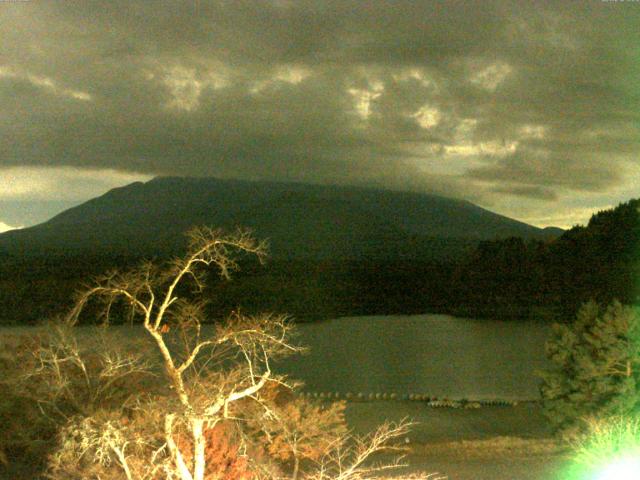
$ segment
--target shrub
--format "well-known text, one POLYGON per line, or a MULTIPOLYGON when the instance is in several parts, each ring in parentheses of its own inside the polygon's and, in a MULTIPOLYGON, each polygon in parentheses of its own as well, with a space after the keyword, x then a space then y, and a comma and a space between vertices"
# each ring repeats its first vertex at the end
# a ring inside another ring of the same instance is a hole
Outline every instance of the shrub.
POLYGON ((43 458, 46 454, 46 447, 55 436, 55 430, 52 430, 40 413, 35 404, 29 401, 18 389, 19 381, 26 363, 30 358, 30 353, 33 347, 37 342, 36 338, 4 335, 0 347, 0 397, 0 468, 17 463, 36 463, 38 458, 43 458))
POLYGON ((253 408, 254 414, 249 417, 249 426, 253 436, 263 445, 270 456, 280 462, 292 473, 290 477, 294 480, 298 477, 298 473, 316 464, 336 446, 347 434, 347 430, 344 412, 347 405, 343 402, 322 402, 310 400, 294 395, 292 391, 279 385, 271 385, 263 390, 263 399, 269 404, 269 411, 267 415, 255 408, 255 403, 248 404, 247 408, 253 408))
MULTIPOLYGON (((153 393, 152 376, 142 354, 144 350, 134 340, 122 345, 102 330, 93 330, 91 337, 79 339, 76 331, 64 325, 52 323, 38 328, 37 333, 3 338, 3 355, 0 361, 0 387, 4 393, 0 397, 0 451, 4 451, 8 465, 28 465, 33 469, 44 469, 46 460, 59 446, 60 432, 74 423, 112 409, 125 413, 133 407, 136 399, 153 393)), ((162 388, 162 384, 153 384, 162 388)))

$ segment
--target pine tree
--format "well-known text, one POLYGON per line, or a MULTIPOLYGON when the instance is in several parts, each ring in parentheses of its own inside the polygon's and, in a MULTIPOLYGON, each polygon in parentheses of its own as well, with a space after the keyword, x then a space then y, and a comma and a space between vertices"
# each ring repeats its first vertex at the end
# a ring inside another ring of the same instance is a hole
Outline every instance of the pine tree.
POLYGON ((547 355, 555 367, 540 374, 543 381, 541 387, 544 412, 556 430, 564 434, 570 434, 579 431, 584 424, 583 420, 592 417, 606 417, 636 413, 640 405, 640 316, 636 309, 623 305, 616 301, 604 310, 594 302, 587 303, 579 310, 576 320, 572 325, 554 324, 552 335, 546 346, 547 355))

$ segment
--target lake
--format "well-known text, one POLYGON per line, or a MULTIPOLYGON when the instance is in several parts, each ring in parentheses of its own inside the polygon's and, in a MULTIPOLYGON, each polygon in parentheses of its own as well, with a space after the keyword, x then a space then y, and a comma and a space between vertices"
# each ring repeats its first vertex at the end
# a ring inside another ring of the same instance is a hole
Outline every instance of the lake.
MULTIPOLYGON (((307 355, 297 355, 279 363, 275 370, 305 382, 305 391, 318 393, 389 394, 395 393, 400 398, 413 394, 458 400, 535 400, 539 398, 538 385, 534 372, 549 366, 544 354, 544 344, 551 327, 544 323, 470 319, 428 314, 407 316, 368 316, 339 318, 320 322, 298 324, 296 343, 311 348, 307 355)), ((15 333, 31 331, 34 327, 2 327, 0 332, 15 333)), ((130 336, 129 327, 111 327, 113 332, 126 338, 130 336)))
POLYGON ((468 319, 442 315, 345 317, 322 322, 300 325, 298 343, 310 347, 310 354, 290 358, 282 364, 282 370, 293 377, 304 381, 308 392, 369 393, 395 393, 400 397, 412 394, 420 394, 439 398, 481 400, 535 400, 539 398, 536 370, 549 367, 544 352, 544 344, 550 332, 550 325, 542 323, 468 319))

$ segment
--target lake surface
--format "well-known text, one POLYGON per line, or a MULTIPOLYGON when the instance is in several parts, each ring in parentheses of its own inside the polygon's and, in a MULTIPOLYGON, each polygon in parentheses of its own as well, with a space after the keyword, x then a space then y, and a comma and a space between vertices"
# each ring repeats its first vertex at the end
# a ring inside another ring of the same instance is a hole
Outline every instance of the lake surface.
MULTIPOLYGON (((534 372, 549 366, 544 354, 544 344, 550 331, 550 325, 533 322, 516 322, 459 318, 445 315, 415 315, 411 316, 388 316, 344 317, 321 322, 299 324, 296 343, 311 348, 308 354, 295 356, 279 363, 274 370, 305 382, 305 391, 320 393, 387 394, 395 393, 399 398, 411 394, 417 394, 440 398, 478 400, 535 400, 539 398, 538 381, 534 372)), ((34 327, 3 327, 0 332, 15 333, 32 331, 34 327)), ((113 333, 131 339, 130 327, 111 327, 113 333)), ((92 327, 82 327, 84 334, 92 327)))
POLYGON ((544 352, 544 344, 550 332, 550 325, 534 322, 516 322, 459 318, 444 315, 345 317, 322 322, 300 325, 298 343, 310 347, 310 353, 285 360, 280 370, 305 382, 305 390, 312 392, 369 393, 396 393, 399 397, 410 394, 421 394, 440 398, 482 400, 500 399, 513 400, 534 400, 539 398, 538 384, 534 371, 548 367, 544 352))

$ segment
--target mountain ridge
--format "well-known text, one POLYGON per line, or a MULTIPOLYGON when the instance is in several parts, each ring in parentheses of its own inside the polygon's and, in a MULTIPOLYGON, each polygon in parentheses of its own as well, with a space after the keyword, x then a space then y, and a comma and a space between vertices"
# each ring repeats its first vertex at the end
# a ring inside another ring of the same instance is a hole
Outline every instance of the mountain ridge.
MULTIPOLYGON (((103 251, 112 253, 138 251, 143 254, 176 251, 185 246, 181 233, 192 226, 202 224, 229 229, 241 226, 250 228, 258 238, 270 238, 273 254, 278 257, 334 257, 356 258, 366 255, 384 255, 385 243, 392 249, 410 240, 415 243, 447 240, 473 242, 519 235, 528 239, 546 239, 558 236, 558 230, 542 229, 489 211, 470 202, 426 193, 402 192, 377 188, 223 179, 208 177, 157 177, 146 182, 137 182, 113 189, 100 196, 64 211, 45 222, 31 227, 0 234, 0 250, 11 255, 27 255, 53 253, 65 254, 86 251, 103 251)), ((402 255, 412 255, 410 249, 402 255)))

